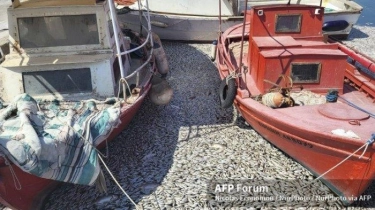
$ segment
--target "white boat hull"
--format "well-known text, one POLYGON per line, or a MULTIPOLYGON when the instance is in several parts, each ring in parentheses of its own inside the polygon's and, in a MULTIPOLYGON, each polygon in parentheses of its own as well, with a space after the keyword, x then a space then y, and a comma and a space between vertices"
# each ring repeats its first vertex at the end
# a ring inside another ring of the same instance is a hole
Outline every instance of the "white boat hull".
MULTIPOLYGON (((220 31, 219 26, 219 18, 217 17, 189 16, 171 15, 150 13, 151 23, 153 32, 159 35, 160 38, 166 40, 194 41, 211 41, 217 39, 220 31)), ((134 11, 123 15, 119 15, 119 19, 122 23, 125 28, 129 28, 133 30, 139 30, 140 27, 137 21, 139 21, 138 12, 134 11)), ((222 31, 223 31, 230 27, 243 21, 243 16, 238 16, 236 17, 223 17, 222 24, 222 31)))
POLYGON ((348 22, 349 24, 349 25, 346 29, 338 31, 324 32, 329 35, 344 37, 342 38, 345 39, 346 39, 353 27, 357 22, 360 16, 360 12, 356 13, 338 13, 326 14, 324 17, 324 22, 327 22, 339 20, 344 20, 348 22))
MULTIPOLYGON (((161 39, 168 40, 195 41, 211 41, 217 39, 219 30, 219 15, 212 15, 211 10, 217 10, 218 6, 216 4, 211 7, 213 8, 207 8, 207 13, 203 15, 199 8, 188 10, 190 12, 196 12, 193 14, 183 13, 176 8, 177 3, 170 3, 175 5, 170 7, 165 7, 165 5, 169 5, 167 1, 163 4, 165 9, 162 11, 157 7, 153 10, 152 5, 150 15, 153 27, 153 31, 159 35, 161 39)), ((349 23, 348 27, 343 30, 326 32, 329 35, 334 35, 346 38, 349 34, 353 26, 357 21, 363 8, 354 2, 348 2, 344 0, 329 0, 330 4, 336 3, 329 6, 338 9, 335 11, 330 11, 324 15, 324 22, 340 20, 344 20, 349 23), (350 7, 350 9, 342 9, 350 7)), ((131 7, 133 10, 123 14, 119 14, 119 21, 123 23, 125 27, 135 30, 139 30, 139 21, 137 7, 131 7)), ((232 26, 243 22, 243 16, 227 15, 222 16, 221 32, 232 26)), ((267 4, 283 3, 283 1, 276 0, 272 1, 248 1, 248 8, 255 6, 267 4)), ((224 14, 227 14, 228 7, 232 7, 233 5, 222 4, 222 10, 225 10, 224 14)), ((316 2, 310 0, 306 0, 302 3, 316 4, 316 2)), ((238 14, 238 11, 233 11, 232 14, 238 14)), ((240 8, 237 10, 244 10, 240 8)))

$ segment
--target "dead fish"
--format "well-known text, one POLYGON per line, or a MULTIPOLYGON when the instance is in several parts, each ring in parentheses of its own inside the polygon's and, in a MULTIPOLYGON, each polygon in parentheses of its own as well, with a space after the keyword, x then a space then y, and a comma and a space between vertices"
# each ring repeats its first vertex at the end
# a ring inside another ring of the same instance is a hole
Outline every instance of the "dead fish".
POLYGON ((154 183, 151 183, 143 185, 142 190, 141 188, 142 193, 147 194, 149 194, 159 186, 161 184, 154 183))
POLYGON ((142 158, 144 161, 147 160, 152 159, 155 155, 152 153, 146 155, 142 158))
POLYGON ((111 203, 118 199, 120 197, 117 195, 105 195, 107 196, 100 197, 93 203, 98 206, 102 206, 107 204, 111 202, 111 203))
POLYGON ((227 146, 226 144, 222 144, 214 143, 210 145, 210 148, 221 150, 225 149, 227 146))

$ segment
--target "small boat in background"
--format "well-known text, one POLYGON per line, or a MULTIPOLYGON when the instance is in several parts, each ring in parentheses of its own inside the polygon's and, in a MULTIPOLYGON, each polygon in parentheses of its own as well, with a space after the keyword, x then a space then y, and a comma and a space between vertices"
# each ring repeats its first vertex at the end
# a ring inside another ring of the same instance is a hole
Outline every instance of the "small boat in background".
MULTIPOLYGON (((149 4, 151 23, 154 27, 154 31, 159 35, 161 39, 172 40, 195 41, 211 41, 218 38, 219 30, 219 23, 221 18, 221 30, 224 31, 233 25, 240 24, 243 20, 243 12, 245 9, 245 0, 209 0, 201 1, 197 0, 193 1, 177 0, 152 0, 149 4)), ((353 1, 347 0, 324 0, 321 4, 321 0, 291 0, 290 4, 305 4, 325 7, 324 16, 324 30, 326 34, 335 36, 341 39, 346 39, 350 32, 353 26, 357 21, 362 11, 362 7, 353 1)), ((144 0, 140 0, 132 5, 127 0, 125 4, 118 0, 118 7, 119 20, 123 23, 125 28, 137 29, 138 12, 143 10, 144 0)), ((288 0, 249 0, 246 7, 249 9, 254 6, 288 3, 288 0)))
MULTIPOLYGON (((127 30, 121 30, 118 24, 113 1, 77 0, 56 1, 52 0, 23 1, 15 0, 8 10, 10 52, 6 54, 0 68, 0 182, 0 202, 13 209, 38 209, 42 207, 44 198, 60 183, 65 182, 84 185, 95 185, 105 192, 106 188, 103 173, 99 164, 102 160, 99 149, 105 147, 107 142, 112 140, 125 129, 135 115, 148 94, 155 104, 167 104, 171 99, 173 92, 165 78, 169 68, 162 45, 156 34, 152 33, 150 24, 138 25, 148 32, 146 37, 140 36, 138 32, 127 30)), ((150 19, 146 11, 141 18, 150 19)))
POLYGON ((375 178, 375 126, 375 62, 363 55, 354 51, 342 44, 327 41, 322 33, 323 15, 324 8, 319 6, 279 4, 279 5, 257 6, 246 12, 246 22, 227 29, 218 39, 215 61, 222 81, 219 90, 221 106, 225 108, 231 107, 233 103, 243 118, 266 139, 308 169, 340 197, 344 204, 350 204, 366 190, 375 178))

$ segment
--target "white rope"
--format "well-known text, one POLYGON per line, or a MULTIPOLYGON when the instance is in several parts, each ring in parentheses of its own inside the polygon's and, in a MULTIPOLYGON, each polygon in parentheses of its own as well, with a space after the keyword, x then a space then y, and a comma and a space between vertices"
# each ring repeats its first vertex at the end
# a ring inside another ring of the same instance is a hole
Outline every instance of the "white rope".
MULTIPOLYGON (((125 78, 120 78, 119 83, 118 99, 119 101, 120 96, 121 84, 125 83, 127 88, 128 88, 130 94, 131 94, 131 90, 129 85, 125 78)), ((123 92, 123 96, 125 102, 126 100, 126 88, 122 88, 124 89, 123 92)))
POLYGON ((226 78, 225 77, 226 81, 227 86, 229 81, 231 79, 233 79, 241 77, 241 73, 236 74, 236 72, 235 71, 231 72, 226 78))
POLYGON ((100 160, 113 180, 123 193, 135 207, 136 210, 140 209, 137 206, 137 205, 126 192, 119 183, 111 172, 107 166, 104 161, 98 153, 98 156, 100 160))
MULTIPOLYGON (((364 147, 366 147, 365 148, 362 154, 359 158, 359 159, 362 158, 362 157, 366 151, 369 145, 373 143, 375 139, 373 135, 366 143, 359 148, 344 159, 340 162, 322 174, 318 177, 313 180, 309 183, 307 185, 309 185, 314 182, 318 180, 336 168, 347 160, 354 155, 364 147)), ((305 186, 302 187, 305 187, 306 185, 305 186)))
MULTIPOLYGON (((85 141, 91 145, 98 153, 98 157, 102 164, 103 164, 107 171, 110 175, 113 180, 120 189, 124 194, 130 201, 135 207, 137 209, 138 209, 136 204, 130 197, 126 192, 121 186, 118 182, 117 180, 111 172, 105 163, 101 156, 102 154, 98 149, 87 140, 86 139, 83 135, 79 133, 71 126, 69 124, 65 123, 67 125, 85 141)), ((62 122, 59 118, 55 115, 57 119, 61 122, 62 122)), ((107 156, 102 155, 105 157, 107 156)))
MULTIPOLYGON (((108 148, 106 151, 106 155, 102 154, 101 151, 96 148, 95 145, 94 145, 89 141, 80 133, 73 128, 75 127, 72 127, 72 126, 67 123, 69 122, 65 122, 60 119, 59 118, 54 112, 52 112, 57 120, 61 123, 68 126, 73 132, 74 132, 83 140, 88 144, 91 145, 92 148, 98 152, 98 154, 100 154, 105 157, 107 157, 109 152, 108 153, 108 148)), ((92 116, 89 116, 89 120, 91 121, 94 116, 94 112, 93 111, 92 116)), ((107 140, 106 138, 105 142, 106 140, 106 145, 108 145, 107 140)), ((89 123, 90 125, 90 122, 89 123)))
MULTIPOLYGON (((126 192, 121 186, 110 170, 105 163, 101 156, 101 152, 90 142, 80 133, 76 131, 73 127, 66 122, 65 123, 61 121, 57 115, 53 112, 57 120, 66 125, 70 128, 82 139, 93 147, 98 153, 98 157, 102 164, 103 164, 107 171, 110 175, 113 180, 123 193, 130 201, 135 207, 135 209, 139 209, 137 206, 137 205, 130 197, 126 192)), ((9 166, 13 179, 15 186, 16 189, 18 190, 22 189, 22 187, 19 180, 14 171, 11 165, 4 154, 0 153, 0 157, 3 157, 5 164, 9 166)), ((38 105, 38 109, 40 110, 39 103, 38 105)), ((128 83, 125 80, 126 84, 128 83)), ((107 156, 102 155, 105 157, 107 156)))
POLYGON ((11 172, 14 183, 14 185, 17 190, 21 190, 22 188, 22 186, 17 176, 16 177, 16 173, 15 173, 13 168, 11 164, 8 160, 6 156, 4 154, 0 153, 0 158, 1 156, 4 160, 6 165, 10 167, 9 168, 11 172))
POLYGON ((343 163, 351 157, 360 150, 367 145, 369 144, 367 143, 366 143, 363 145, 354 152, 352 153, 340 162, 328 170, 324 173, 322 174, 318 177, 311 182, 313 182, 321 178, 325 175, 333 170, 343 163))
POLYGON ((360 160, 362 158, 368 148, 369 144, 370 143, 366 143, 366 146, 363 152, 359 158, 360 160))

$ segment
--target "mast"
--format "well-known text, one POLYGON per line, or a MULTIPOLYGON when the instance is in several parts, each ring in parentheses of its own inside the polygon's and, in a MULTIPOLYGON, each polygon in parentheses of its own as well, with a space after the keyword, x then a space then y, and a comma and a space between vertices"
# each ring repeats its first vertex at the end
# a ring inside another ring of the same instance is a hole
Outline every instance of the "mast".
POLYGON ((221 10, 221 0, 219 0, 219 33, 222 33, 222 25, 221 27, 222 23, 221 10))
MULTIPOLYGON (((243 63, 243 50, 244 38, 246 22, 246 15, 247 11, 246 13, 248 2, 248 0, 246 0, 245 3, 245 8, 243 22, 242 34, 241 38, 241 42, 240 59, 239 68, 239 72, 242 73, 243 63)), ((241 84, 241 80, 239 80, 240 82, 241 84)))

